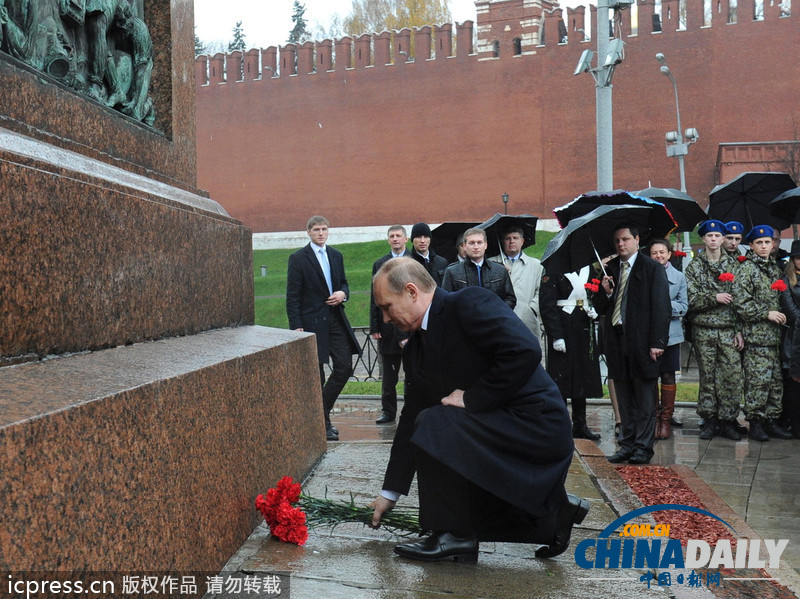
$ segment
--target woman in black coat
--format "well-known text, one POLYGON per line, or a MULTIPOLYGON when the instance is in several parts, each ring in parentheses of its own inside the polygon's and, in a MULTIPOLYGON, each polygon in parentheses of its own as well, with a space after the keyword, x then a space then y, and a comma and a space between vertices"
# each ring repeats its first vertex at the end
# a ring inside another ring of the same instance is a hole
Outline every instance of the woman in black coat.
POLYGON ((792 245, 783 280, 787 288, 781 292, 781 308, 786 317, 786 326, 781 354, 781 360, 784 374, 783 414, 782 420, 791 427, 791 433, 794 438, 800 439, 800 381, 796 380, 800 377, 800 240, 795 240, 792 245))
POLYGON ((595 330, 595 321, 597 314, 591 307, 589 298, 594 292, 586 290, 585 285, 590 284, 595 274, 588 265, 578 272, 565 274, 546 272, 541 284, 539 299, 541 317, 546 331, 548 348, 546 369, 557 385, 565 402, 571 397, 572 407, 573 437, 599 440, 600 436, 589 429, 586 420, 587 397, 603 397, 595 330))

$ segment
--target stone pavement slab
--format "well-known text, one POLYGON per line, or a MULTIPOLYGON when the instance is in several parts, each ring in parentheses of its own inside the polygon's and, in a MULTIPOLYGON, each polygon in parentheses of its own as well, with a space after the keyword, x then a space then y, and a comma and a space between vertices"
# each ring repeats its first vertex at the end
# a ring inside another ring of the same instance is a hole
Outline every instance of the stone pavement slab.
MULTIPOLYGON (((465 565, 452 562, 424 563, 403 559, 393 554, 393 547, 404 540, 382 530, 374 531, 360 524, 343 524, 333 529, 323 528, 310 531, 308 542, 302 548, 273 540, 264 524, 260 525, 223 570, 253 576, 282 574, 289 584, 290 599, 376 599, 436 597, 504 599, 508 598, 649 597, 673 597, 684 599, 792 597, 800 590, 796 571, 784 563, 779 571, 767 573, 781 580, 778 586, 768 582, 723 583, 722 587, 648 586, 638 578, 648 572, 644 569, 584 570, 575 564, 574 549, 582 539, 595 539, 599 532, 620 516, 643 505, 605 458, 606 439, 601 445, 579 439, 567 479, 567 491, 589 499, 592 508, 582 524, 574 528, 569 550, 554 559, 536 559, 533 544, 481 543, 478 565, 465 565)), ((351 494, 357 504, 368 504, 380 488, 395 426, 376 426, 373 421, 380 410, 379 402, 360 400, 338 404, 333 420, 340 431, 341 442, 329 444, 328 450, 304 485, 306 495, 350 500, 351 494)), ((711 511, 731 523, 743 536, 758 538, 758 533, 704 481, 701 473, 695 473, 690 464, 672 466, 711 511)), ((590 425, 596 428, 600 418, 606 422, 605 438, 613 427, 613 418, 596 406, 590 412, 590 425)), ((401 498, 402 505, 417 505, 415 486, 408 497, 401 498)), ((690 426, 675 438, 679 442, 693 436, 690 426)), ((787 498, 775 504, 790 509, 787 498)), ((776 446, 768 455, 785 453, 776 446)), ((665 457, 669 452, 662 445, 661 454, 665 457)), ((764 538, 781 538, 777 535, 760 535, 764 538)), ((264 491, 276 481, 266 481, 264 491)), ((690 453, 702 457, 702 450, 690 453)))

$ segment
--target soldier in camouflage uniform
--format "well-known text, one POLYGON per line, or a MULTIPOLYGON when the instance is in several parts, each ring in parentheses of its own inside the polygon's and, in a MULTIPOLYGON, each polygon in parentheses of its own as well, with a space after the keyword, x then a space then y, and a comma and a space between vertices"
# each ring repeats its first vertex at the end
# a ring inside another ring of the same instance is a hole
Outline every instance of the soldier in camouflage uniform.
POLYGON ((725 228, 723 246, 723 251, 735 259, 742 255, 739 247, 743 239, 744 231, 744 226, 741 222, 734 221, 725 223, 725 228))
POLYGON ((699 373, 698 413, 704 421, 700 437, 704 439, 712 439, 717 432, 728 439, 741 440, 741 435, 736 431, 735 421, 739 412, 739 404, 742 393, 742 375, 740 351, 743 347, 742 337, 737 328, 736 316, 733 310, 732 282, 726 282, 719 278, 733 278, 738 263, 722 249, 725 225, 717 220, 709 220, 702 223, 698 230, 705 244, 705 251, 700 253, 690 262, 685 271, 688 288, 689 310, 688 317, 692 325, 693 345, 697 356, 699 373))
POLYGON ((757 225, 748 234, 746 238, 751 247, 747 260, 741 264, 735 282, 734 305, 738 317, 742 322, 742 330, 746 347, 742 359, 744 375, 744 413, 750 424, 749 437, 757 441, 768 441, 770 437, 789 439, 791 435, 776 422, 781 415, 783 387, 780 363, 781 327, 786 321, 786 317, 780 310, 780 292, 771 287, 783 274, 771 255, 774 230, 769 225, 757 225))

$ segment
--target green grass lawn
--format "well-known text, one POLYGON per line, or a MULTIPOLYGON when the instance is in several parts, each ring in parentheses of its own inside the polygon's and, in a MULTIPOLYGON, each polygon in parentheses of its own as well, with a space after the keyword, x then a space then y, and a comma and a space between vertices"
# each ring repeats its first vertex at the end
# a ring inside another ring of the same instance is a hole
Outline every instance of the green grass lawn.
MULTIPOLYGON (((288 259, 295 249, 253 250, 253 267, 255 302, 255 322, 259 325, 280 328, 289 328, 285 304, 286 280, 288 259), (267 276, 261 276, 261 265, 267 266, 267 276)), ((345 310, 353 327, 369 327, 370 290, 372 267, 375 260, 389 252, 389 246, 385 240, 371 242, 343 244, 334 246, 343 254, 345 269, 351 294, 345 310)), ((349 394, 380 395, 380 383, 372 381, 360 382, 350 381, 342 393, 349 394)), ((536 244, 525 249, 526 254, 540 259, 548 242, 556 234, 552 232, 536 231, 536 244)), ((678 384, 678 401, 697 401, 697 383, 678 384)), ((700 241, 693 232, 692 244, 700 241)), ((398 393, 402 393, 402 382, 398 386, 398 393)), ((608 390, 604 387, 605 398, 608 390)))

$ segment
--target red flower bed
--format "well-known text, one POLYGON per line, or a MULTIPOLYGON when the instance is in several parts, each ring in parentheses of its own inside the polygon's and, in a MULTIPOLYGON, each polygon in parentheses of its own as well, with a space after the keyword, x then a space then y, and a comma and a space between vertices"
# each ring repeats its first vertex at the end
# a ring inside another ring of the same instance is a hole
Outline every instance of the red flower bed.
MULTIPOLYGON (((669 468, 658 466, 625 466, 616 468, 618 472, 639 498, 645 506, 661 504, 681 504, 708 510, 677 473, 669 468)), ((701 539, 713 545, 720 539, 731 539, 733 547, 737 541, 729 529, 713 518, 693 512, 676 511, 660 512, 653 512, 653 517, 657 523, 670 524, 670 538, 678 538, 685 547, 687 539, 701 539)))

